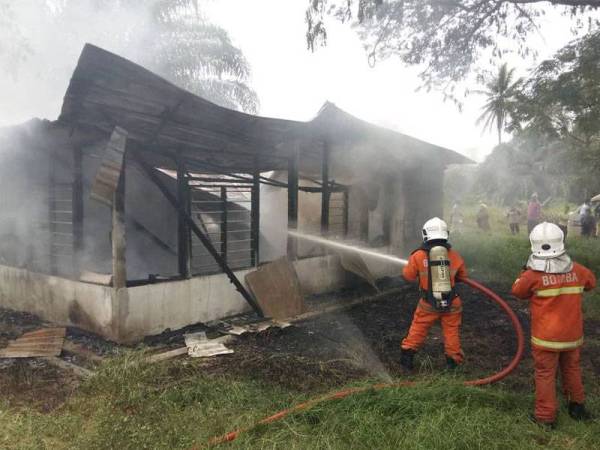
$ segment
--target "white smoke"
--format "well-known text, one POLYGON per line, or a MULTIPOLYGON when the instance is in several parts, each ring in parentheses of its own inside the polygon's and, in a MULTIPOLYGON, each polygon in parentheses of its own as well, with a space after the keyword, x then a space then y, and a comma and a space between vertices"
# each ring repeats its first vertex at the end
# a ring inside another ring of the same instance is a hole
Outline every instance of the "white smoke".
MULTIPOLYGON (((19 44, 19 58, 13 58, 14 64, 10 67, 0 67, 0 126, 20 123, 33 117, 44 117, 52 120, 58 117, 64 94, 84 43, 89 42, 134 60, 139 60, 145 50, 137 36, 148 35, 152 24, 148 6, 135 8, 132 1, 130 7, 118 7, 119 2, 103 2, 101 8, 98 1, 89 0, 70 1, 67 9, 63 0, 26 0, 12 1, 0 0, 0 13, 11 24, 12 30, 9 36, 0 31, 3 43, 13 48, 19 44)), ((6 46, 0 46, 0 53, 4 50, 6 46)))

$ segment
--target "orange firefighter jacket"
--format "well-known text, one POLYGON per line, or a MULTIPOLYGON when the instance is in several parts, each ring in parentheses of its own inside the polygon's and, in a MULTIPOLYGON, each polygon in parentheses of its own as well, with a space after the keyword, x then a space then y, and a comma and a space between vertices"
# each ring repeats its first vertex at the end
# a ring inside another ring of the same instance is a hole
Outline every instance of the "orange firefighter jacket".
POLYGON ((527 269, 523 271, 512 287, 512 295, 522 299, 530 299, 531 325, 531 339, 532 345, 546 350, 557 351, 571 350, 583 345, 583 329, 582 296, 583 291, 592 290, 596 285, 596 278, 590 270, 575 262, 571 271, 567 273, 554 274, 527 269))
MULTIPOLYGON (((412 282, 418 279, 421 291, 427 291, 429 287, 428 270, 428 255, 425 250, 419 249, 411 254, 409 258, 408 263, 403 269, 403 277, 408 281, 412 282)), ((467 273, 464 261, 458 252, 448 249, 448 256, 450 263, 451 285, 454 288, 456 280, 467 278, 467 273)), ((426 299, 421 298, 418 306, 426 311, 435 312, 439 312, 432 307, 426 299)), ((462 304, 460 298, 456 297, 453 301, 449 312, 460 312, 462 304)))

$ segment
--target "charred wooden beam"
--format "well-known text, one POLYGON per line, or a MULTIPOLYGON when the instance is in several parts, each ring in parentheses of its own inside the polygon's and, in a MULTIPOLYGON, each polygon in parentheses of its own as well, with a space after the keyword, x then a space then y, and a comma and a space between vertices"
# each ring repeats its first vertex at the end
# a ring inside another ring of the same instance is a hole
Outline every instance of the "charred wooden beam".
MULTIPOLYGON (((338 192, 341 192, 344 188, 345 190, 346 186, 338 183, 334 180, 330 180, 329 183, 329 188, 331 192, 334 192, 334 189, 338 189, 338 192)), ((311 178, 310 177, 302 176, 301 178, 302 180, 306 180, 318 185, 319 186, 323 186, 324 183, 322 181, 311 178)), ((328 159, 331 161, 331 158, 328 159)))
POLYGON ((349 190, 348 188, 344 190, 343 195, 343 232, 345 239, 348 235, 349 231, 349 209, 350 205, 349 200, 349 190))
POLYGON ((81 266, 81 257, 83 250, 83 231, 84 209, 83 186, 83 172, 82 165, 83 153, 82 148, 78 146, 73 148, 73 172, 72 195, 72 206, 73 238, 73 256, 74 276, 79 276, 78 272, 81 266))
MULTIPOLYGON (((190 278, 191 274, 191 237, 189 228, 182 213, 178 212, 178 227, 177 231, 178 245, 178 269, 179 275, 183 278, 190 278)), ((177 158, 177 199, 179 203, 185 207, 185 212, 189 214, 190 210, 189 188, 185 163, 181 158, 177 158)))
MULTIPOLYGON (((297 144, 288 162, 288 230, 296 230, 298 227, 298 201, 299 179, 299 150, 297 144)), ((297 256, 297 240, 288 234, 287 241, 287 251, 288 255, 291 259, 295 259, 297 256)))
POLYGON ((387 177, 383 186, 384 192, 383 225, 382 223, 383 231, 383 236, 385 245, 391 245, 392 215, 394 202, 393 181, 390 177, 387 177))
POLYGON ((134 151, 133 156, 138 164, 146 174, 155 184, 167 199, 177 211, 182 213, 187 223, 191 230, 200 240, 208 251, 242 296, 255 312, 261 316, 263 315, 261 308, 219 254, 208 237, 201 231, 192 218, 186 211, 184 205, 180 205, 175 196, 171 193, 169 189, 156 173, 154 169, 145 161, 137 151, 134 151))
POLYGON ((260 261, 259 260, 260 232, 260 171, 254 171, 253 178, 254 182, 252 187, 251 198, 251 262, 253 266, 258 266, 260 261))
POLYGON ((321 211, 321 233, 325 235, 329 232, 330 194, 329 168, 330 160, 330 147, 326 140, 323 144, 322 167, 322 172, 321 176, 322 180, 321 211))
POLYGON ((284 182, 270 178, 262 176, 259 177, 261 183, 264 184, 276 187, 288 188, 288 184, 284 182))
POLYGON ((49 170, 48 175, 48 231, 49 229, 48 238, 49 270, 50 275, 55 275, 57 272, 57 259, 54 253, 54 240, 56 231, 56 227, 54 215, 56 182, 55 163, 56 159, 55 156, 56 152, 52 147, 49 152, 49 156, 50 160, 48 166, 49 170))
POLYGON ((124 161, 116 190, 113 195, 112 210, 112 230, 111 234, 112 248, 112 258, 113 288, 118 289, 126 287, 127 280, 126 263, 126 245, 125 222, 125 155, 124 161))
POLYGON ((221 230, 220 238, 221 244, 221 256, 224 262, 227 263, 227 249, 228 231, 228 227, 227 220, 228 222, 227 205, 227 187, 220 187, 221 209, 221 222, 220 226, 221 230))

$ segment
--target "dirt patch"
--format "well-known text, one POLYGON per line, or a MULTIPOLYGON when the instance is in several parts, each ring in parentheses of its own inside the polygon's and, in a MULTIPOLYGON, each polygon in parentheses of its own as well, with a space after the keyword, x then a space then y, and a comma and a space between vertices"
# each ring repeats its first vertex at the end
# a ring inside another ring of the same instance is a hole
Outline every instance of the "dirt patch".
MULTIPOLYGON (((68 370, 62 370, 38 358, 29 358, 15 359, 5 358, 0 360, 0 398, 11 407, 18 408, 24 406, 30 407, 42 412, 48 412, 63 404, 67 398, 75 392, 81 381, 74 373, 68 370)), ((0 348, 5 347, 9 340, 15 339, 27 332, 33 331, 45 327, 54 326, 31 314, 4 309, 0 309, 0 348)), ((113 353, 117 347, 113 344, 91 334, 82 332, 75 329, 68 329, 67 336, 68 340, 96 355, 101 356, 113 353)), ((93 362, 87 358, 72 354, 63 350, 63 358, 70 362, 86 368, 93 369, 93 362)))
MULTIPOLYGON (((322 315, 284 330, 271 330, 255 335, 245 335, 230 345, 235 350, 234 354, 214 359, 207 369, 217 373, 226 372, 302 391, 327 390, 334 386, 367 377, 384 379, 406 377, 399 364, 400 344, 408 329, 419 296, 414 289, 405 289, 375 301, 355 306, 343 311, 322 315)), ((479 293, 463 286, 461 294, 464 307, 462 333, 462 341, 468 362, 459 370, 466 378, 475 378, 490 375, 505 366, 511 359, 516 349, 516 341, 509 320, 500 308, 479 293)), ((440 327, 436 325, 432 328, 426 344, 418 354, 417 361, 422 373, 438 373, 444 369, 445 361, 440 327)), ((524 359, 517 371, 503 382, 509 388, 531 391, 532 387, 532 366, 528 346, 524 359)), ((589 386, 597 385, 600 380, 600 348, 590 344, 584 351, 582 362, 589 386)), ((527 337, 529 332, 529 319, 526 304, 510 298, 502 286, 489 286, 505 297, 520 318, 527 337)), ((588 320, 587 329, 594 329, 600 325, 588 320)))
POLYGON ((49 412, 61 405, 79 387, 79 379, 70 372, 60 370, 39 359, 28 358, 24 359, 13 360, 8 364, 4 363, 0 368, 0 397, 10 406, 14 408, 24 407, 33 408, 41 412, 49 412))

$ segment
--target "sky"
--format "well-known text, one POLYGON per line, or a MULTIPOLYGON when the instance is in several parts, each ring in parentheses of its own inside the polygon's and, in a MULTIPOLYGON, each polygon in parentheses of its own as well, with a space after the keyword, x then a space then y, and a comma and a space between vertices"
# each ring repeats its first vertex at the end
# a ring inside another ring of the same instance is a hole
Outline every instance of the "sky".
MULTIPOLYGON (((207 2, 206 13, 209 19, 227 30, 235 45, 242 49, 252 68, 252 86, 258 94, 261 104, 260 115, 304 121, 313 118, 325 101, 330 101, 357 117, 462 153, 478 161, 491 151, 497 141, 495 134, 483 134, 475 123, 484 98, 474 95, 467 97, 462 114, 452 102, 444 102, 439 92, 414 92, 419 85, 418 69, 405 66, 397 60, 380 61, 374 68, 369 66, 362 44, 351 28, 333 21, 329 24, 328 46, 312 53, 306 49, 304 16, 307 0, 216 0, 207 2)), ((35 48, 45 49, 30 57, 28 68, 15 79, 0 70, 0 126, 23 122, 33 117, 54 119, 58 116, 70 75, 76 64, 79 52, 86 41, 101 39, 104 47, 111 51, 110 36, 92 29, 118 26, 111 17, 72 17, 73 29, 67 42, 61 34, 43 35, 35 32, 40 25, 33 9, 22 8, 29 0, 19 0, 21 25, 34 40, 35 48)), ((540 51, 540 58, 548 57, 573 38, 569 28, 569 19, 550 12, 540 23, 541 36, 532 36, 531 44, 540 51)), ((525 75, 532 62, 514 58, 508 61, 520 75, 525 75)), ((136 17, 123 17, 128 22, 136 17)))
MULTIPOLYGON (((440 92, 414 92, 419 85, 418 69, 407 67, 397 60, 380 61, 374 68, 369 67, 362 44, 354 32, 347 26, 334 22, 330 23, 328 31, 328 45, 314 53, 307 51, 304 35, 306 30, 304 19, 307 0, 262 0, 258 1, 236 0, 218 0, 209 7, 209 17, 228 31, 235 44, 242 49, 251 64, 253 72, 253 86, 258 93, 261 103, 261 115, 298 120, 309 120, 314 117, 323 103, 328 100, 354 115, 371 122, 459 152, 480 161, 497 143, 497 134, 481 133, 481 128, 475 125, 484 99, 473 94, 466 99, 463 114, 450 102, 444 102, 440 92)), ((551 12, 541 21, 540 36, 532 36, 532 44, 540 52, 540 58, 548 57, 572 39, 568 19, 551 12)), ((524 76, 531 63, 515 58, 507 61, 524 76)))

